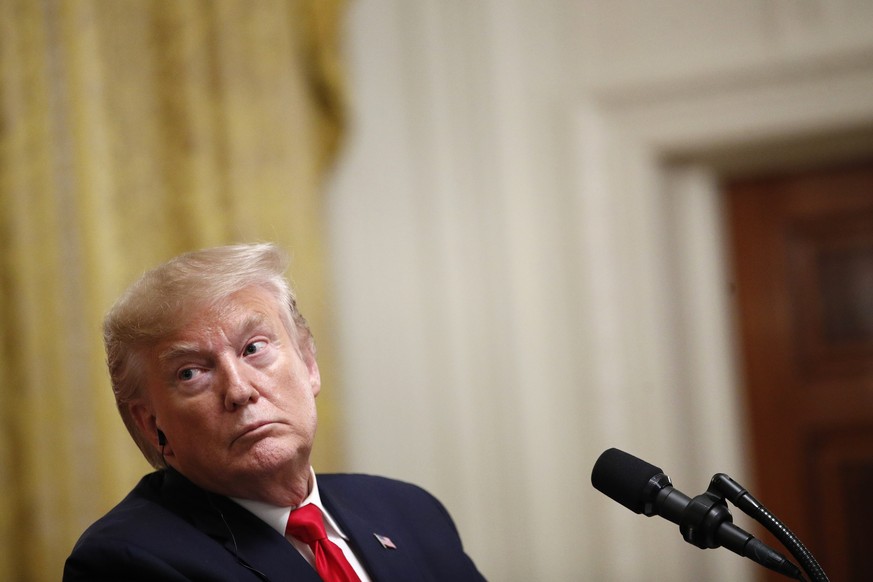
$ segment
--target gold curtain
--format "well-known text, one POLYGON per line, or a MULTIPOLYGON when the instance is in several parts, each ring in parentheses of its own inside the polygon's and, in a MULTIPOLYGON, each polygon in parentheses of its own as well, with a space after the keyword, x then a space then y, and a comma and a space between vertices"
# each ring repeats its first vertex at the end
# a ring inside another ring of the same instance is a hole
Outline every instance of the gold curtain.
POLYGON ((292 278, 317 337, 326 390, 320 396, 321 421, 315 463, 320 470, 337 468, 338 458, 323 240, 320 188, 338 145, 342 122, 338 45, 342 0, 0 0, 0 337, 3 341, 0 356, 0 580, 59 580, 63 563, 79 533, 124 495, 148 468, 124 430, 116 411, 104 369, 100 332, 101 316, 121 290, 143 270, 181 251, 230 242, 272 239, 288 250, 292 258, 292 278))

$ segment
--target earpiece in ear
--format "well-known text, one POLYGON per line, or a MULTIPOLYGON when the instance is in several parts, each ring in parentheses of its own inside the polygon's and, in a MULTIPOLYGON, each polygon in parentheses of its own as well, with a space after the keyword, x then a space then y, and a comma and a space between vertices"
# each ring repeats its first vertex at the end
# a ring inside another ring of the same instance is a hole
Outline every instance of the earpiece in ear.
POLYGON ((166 436, 161 429, 157 429, 158 444, 162 447, 166 445, 167 444, 167 440, 166 436))

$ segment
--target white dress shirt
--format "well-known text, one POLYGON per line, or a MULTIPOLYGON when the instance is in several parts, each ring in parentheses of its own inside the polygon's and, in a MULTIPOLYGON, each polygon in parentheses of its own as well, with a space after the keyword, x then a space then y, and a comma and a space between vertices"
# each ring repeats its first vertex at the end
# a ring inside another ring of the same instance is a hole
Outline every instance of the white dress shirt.
MULTIPOLYGON (((321 510, 328 539, 340 548, 362 582, 370 582, 370 578, 357 557, 349 545, 347 536, 340 528, 321 501, 315 471, 311 468, 311 489, 309 495, 301 502, 300 506, 312 504, 321 510)), ((288 539, 309 564, 314 567, 314 554, 309 545, 291 536, 285 536, 286 525, 291 512, 295 507, 279 507, 266 503, 247 499, 231 498, 236 502, 262 520, 288 539)))

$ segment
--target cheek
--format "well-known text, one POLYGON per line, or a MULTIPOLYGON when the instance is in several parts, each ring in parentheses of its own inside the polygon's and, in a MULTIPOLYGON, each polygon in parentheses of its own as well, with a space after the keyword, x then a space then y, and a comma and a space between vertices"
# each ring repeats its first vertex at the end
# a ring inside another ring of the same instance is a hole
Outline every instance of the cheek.
POLYGON ((299 400, 307 394, 311 395, 311 387, 309 381, 309 377, 305 368, 301 365, 278 365, 270 369, 264 371, 262 378, 265 383, 271 387, 273 392, 285 399, 299 400))
POLYGON ((273 400, 276 406, 282 410, 293 420, 298 423, 307 422, 316 415, 315 399, 308 385, 301 383, 299 379, 293 378, 286 378, 287 383, 279 387, 273 400))
MULTIPOLYGON (((215 404, 205 398, 188 398, 181 401, 169 403, 163 416, 167 431, 172 427, 177 434, 190 436, 195 439, 200 435, 209 434, 216 425, 214 412, 215 404)), ((162 417, 158 415, 157 419, 160 426, 162 417)))

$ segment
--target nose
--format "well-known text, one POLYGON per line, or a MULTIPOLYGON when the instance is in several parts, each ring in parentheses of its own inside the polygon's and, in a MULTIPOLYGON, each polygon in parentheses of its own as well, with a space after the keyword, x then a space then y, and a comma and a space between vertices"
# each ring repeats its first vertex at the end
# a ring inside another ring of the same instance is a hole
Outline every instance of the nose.
POLYGON ((248 376, 244 365, 232 358, 228 358, 222 365, 224 380, 224 405, 227 411, 233 411, 240 407, 256 402, 259 398, 260 394, 255 385, 248 376))

